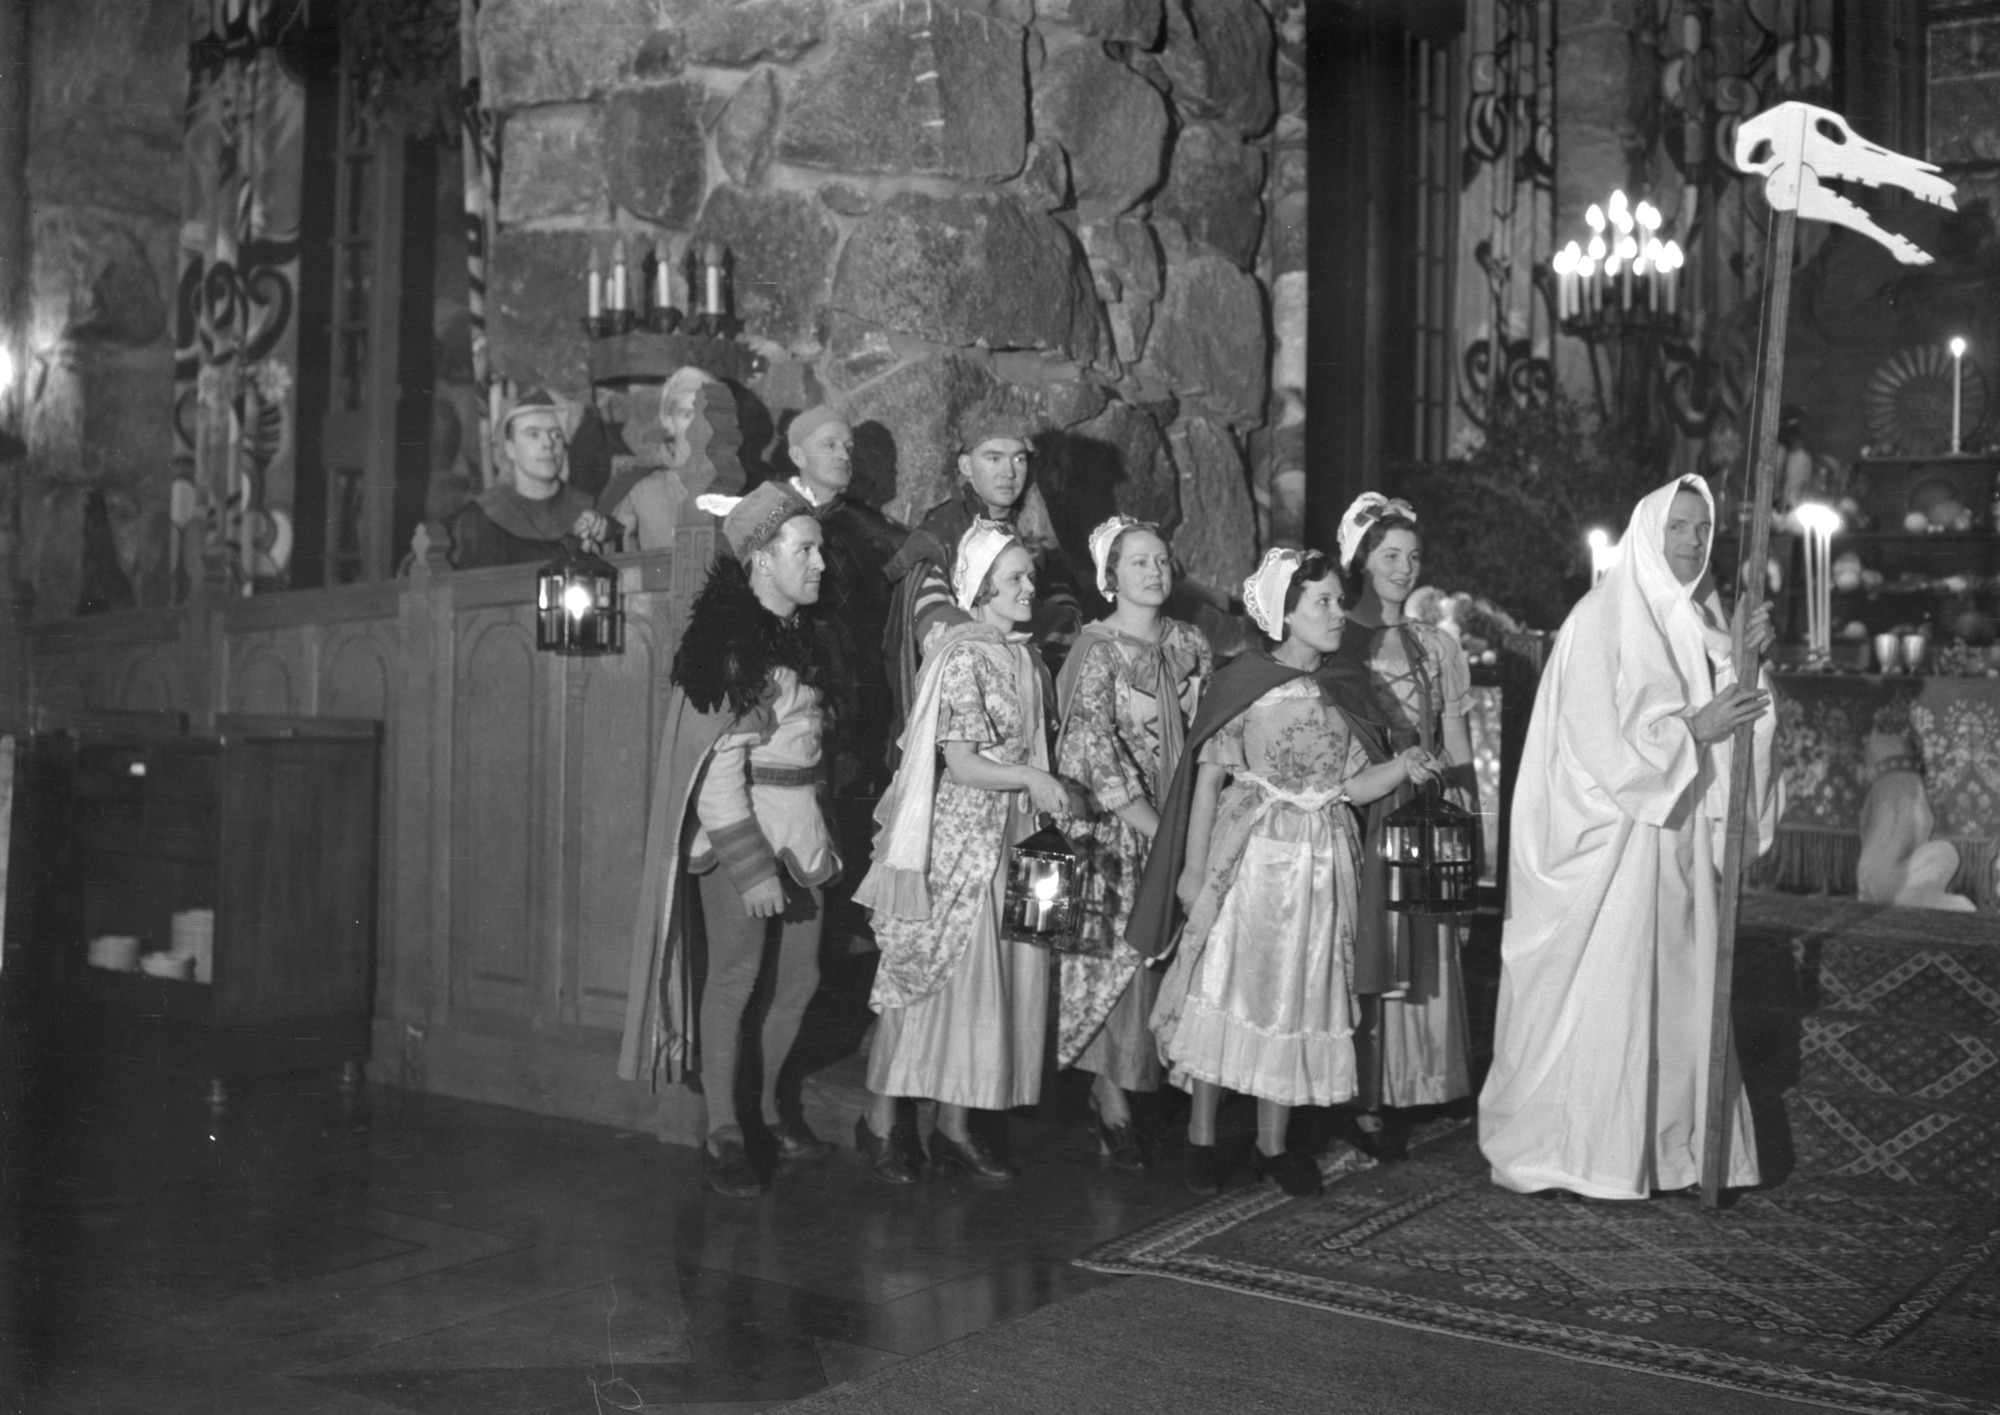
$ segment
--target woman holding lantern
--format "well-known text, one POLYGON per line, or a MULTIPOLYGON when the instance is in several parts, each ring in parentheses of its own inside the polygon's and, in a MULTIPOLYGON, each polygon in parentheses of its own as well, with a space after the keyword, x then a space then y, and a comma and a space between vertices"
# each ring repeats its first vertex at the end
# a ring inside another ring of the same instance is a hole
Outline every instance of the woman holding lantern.
POLYGON ((1160 819, 1158 808, 1174 770, 1203 683, 1213 675, 1213 654, 1200 631, 1161 612, 1174 581, 1171 553, 1155 526, 1117 515, 1092 530, 1089 542, 1098 588, 1115 606, 1109 616, 1084 628, 1066 660, 1058 685, 1061 722, 1056 751, 1057 772, 1089 790, 1096 815, 1064 824, 1085 866, 1079 948, 1060 957, 1057 1061, 1093 1073, 1092 1119, 1103 1154, 1120 1170, 1139 1171, 1150 1163, 1148 1147, 1134 1125, 1128 1093, 1157 1091, 1160 1075, 1158 1052, 1148 1024, 1160 977, 1123 940, 1137 885, 1160 819))
POLYGON ((944 628, 926 656, 901 744, 901 766, 878 808, 874 863, 854 898, 872 911, 881 956, 870 1002, 879 1014, 869 1061, 870 1112, 857 1121, 856 1144, 886 1183, 914 1183, 923 1155, 913 1124, 898 1118, 898 1098, 931 1098, 940 1103, 928 1153, 934 1168, 960 1168, 976 1178, 1007 1182, 1018 1173, 968 1129, 969 1111, 1033 1104, 1038 1099, 1046 1028, 1048 961, 1046 949, 1005 939, 999 929, 1008 844, 1032 834, 1037 813, 1082 815, 1085 801, 1048 769, 1046 672, 1023 630, 1035 608, 1033 558, 1004 526, 977 519, 957 545, 951 580, 954 601, 972 620, 944 628))
MULTIPOLYGON (((1401 789, 1368 812, 1370 849, 1364 853, 1356 929, 1354 990, 1365 999, 1361 1062, 1360 1123, 1365 1132, 1381 1130, 1380 1108, 1442 1104, 1470 1094, 1469 1039, 1459 954, 1460 932, 1455 918, 1396 912, 1388 908, 1388 868, 1380 847, 1383 820, 1413 792, 1401 789)), ((1414 510, 1406 503, 1369 491, 1347 508, 1338 533, 1348 627, 1338 653, 1368 674, 1378 709, 1390 724, 1391 746, 1421 745, 1438 753, 1459 806, 1477 809, 1469 724, 1470 669, 1457 640, 1440 628, 1406 617, 1403 607, 1421 578, 1423 548, 1414 510)))
POLYGON ((1216 1147, 1215 1117, 1223 1090, 1236 1090, 1259 1100, 1255 1169, 1295 1196, 1321 1192, 1317 1165, 1286 1145, 1291 1107, 1345 1103, 1358 1091, 1350 978, 1360 850, 1350 803, 1364 804, 1435 772, 1428 754, 1416 746, 1386 761, 1367 684, 1329 657, 1340 645, 1344 621, 1335 566, 1319 554, 1274 548, 1244 585, 1245 606, 1275 649, 1244 654, 1218 673, 1201 704, 1165 807, 1127 937, 1136 950, 1156 956, 1172 945, 1175 900, 1187 918, 1151 1019, 1172 1081, 1192 1091, 1186 1178, 1195 1193, 1216 1193, 1225 1176, 1216 1147))

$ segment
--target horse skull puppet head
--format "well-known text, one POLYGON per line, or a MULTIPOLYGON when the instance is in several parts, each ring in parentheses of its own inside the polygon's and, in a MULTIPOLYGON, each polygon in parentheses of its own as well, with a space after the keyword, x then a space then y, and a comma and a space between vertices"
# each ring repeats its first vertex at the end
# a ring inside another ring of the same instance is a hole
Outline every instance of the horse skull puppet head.
POLYGON ((1907 239, 1880 227, 1859 206, 1824 185, 1827 180, 1852 182, 1871 187, 1891 185, 1929 203, 1956 211, 1953 185, 1937 175, 1939 168, 1863 140, 1838 113, 1799 102, 1787 102, 1743 122, 1736 133, 1735 161, 1744 172, 1764 174, 1766 198, 1774 210, 1795 210, 1799 217, 1847 226, 1882 244, 1903 264, 1928 264, 1933 258, 1907 239))

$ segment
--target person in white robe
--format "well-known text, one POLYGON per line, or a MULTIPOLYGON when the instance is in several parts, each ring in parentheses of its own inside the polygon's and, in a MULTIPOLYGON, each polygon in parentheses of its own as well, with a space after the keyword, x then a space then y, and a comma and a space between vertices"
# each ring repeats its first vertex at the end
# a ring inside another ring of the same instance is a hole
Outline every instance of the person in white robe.
MULTIPOLYGON (((1515 789, 1494 1060, 1479 1100, 1479 1137, 1495 1183, 1520 1193, 1557 1189, 1596 1199, 1640 1199, 1697 1184, 1702 1163, 1722 856, 1733 737, 1739 725, 1754 723, 1754 857, 1771 847, 1781 806, 1781 782, 1770 761, 1775 719, 1767 684, 1736 684, 1730 634, 1707 570, 1714 502, 1703 480, 1689 476, 1651 492, 1635 507, 1617 565, 1574 609, 1556 638, 1536 698, 1515 789)), ((1750 1113, 1739 1081, 1732 1095, 1727 1186, 1755 1185, 1760 1176, 1750 1113)), ((1772 640, 1768 611, 1760 609, 1743 627, 1745 643, 1759 656, 1772 640)))

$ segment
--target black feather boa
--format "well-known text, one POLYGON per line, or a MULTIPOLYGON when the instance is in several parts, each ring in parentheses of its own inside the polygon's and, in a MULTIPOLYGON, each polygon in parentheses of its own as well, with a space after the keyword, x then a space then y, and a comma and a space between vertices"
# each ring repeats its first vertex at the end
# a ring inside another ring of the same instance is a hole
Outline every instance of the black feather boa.
POLYGON ((805 685, 818 690, 830 711, 828 636, 811 607, 803 608, 787 622, 769 611, 756 597, 743 566, 732 557, 720 556, 692 604, 688 625, 674 656, 670 678, 699 712, 711 712, 726 701, 733 714, 747 714, 769 695, 772 670, 789 667, 805 685))

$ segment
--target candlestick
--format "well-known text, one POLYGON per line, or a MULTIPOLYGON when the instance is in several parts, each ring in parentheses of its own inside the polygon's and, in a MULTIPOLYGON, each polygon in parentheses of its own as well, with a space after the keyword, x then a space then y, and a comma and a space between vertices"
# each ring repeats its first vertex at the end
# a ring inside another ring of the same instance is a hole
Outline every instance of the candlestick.
POLYGON ((1966 347, 1966 340, 1954 336, 1949 345, 1953 360, 1953 387, 1951 453, 1956 455, 1962 452, 1961 426, 1962 412, 1962 379, 1963 357, 1966 347))
POLYGON ((600 318, 603 312, 603 279, 599 255, 594 247, 589 251, 587 285, 587 310, 589 317, 593 320, 600 318))

